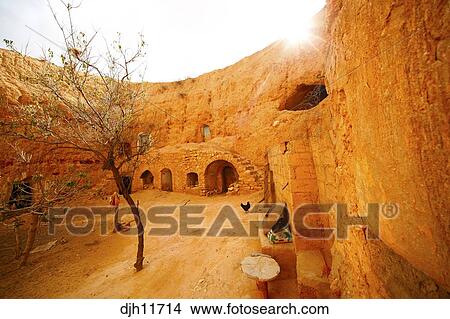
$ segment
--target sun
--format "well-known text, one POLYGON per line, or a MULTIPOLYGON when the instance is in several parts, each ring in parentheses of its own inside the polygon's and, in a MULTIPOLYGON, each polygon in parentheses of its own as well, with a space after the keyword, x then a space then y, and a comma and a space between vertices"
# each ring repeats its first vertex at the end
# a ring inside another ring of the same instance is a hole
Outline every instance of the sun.
POLYGON ((284 32, 283 39, 290 44, 298 44, 308 42, 310 42, 312 38, 311 24, 302 23, 302 24, 297 25, 289 28, 284 32))
POLYGON ((309 44, 313 42, 316 37, 314 34, 316 14, 322 9, 325 3, 324 1, 310 1, 286 0, 282 3, 286 5, 283 7, 282 14, 278 13, 273 15, 273 26, 278 34, 278 38, 285 40, 286 43, 293 45, 309 44))

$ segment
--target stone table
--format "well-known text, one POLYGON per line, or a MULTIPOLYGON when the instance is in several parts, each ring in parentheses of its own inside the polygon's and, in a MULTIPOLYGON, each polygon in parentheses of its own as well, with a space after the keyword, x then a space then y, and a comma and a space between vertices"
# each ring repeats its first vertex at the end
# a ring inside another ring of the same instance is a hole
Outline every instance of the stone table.
POLYGON ((244 258, 241 262, 241 269, 250 279, 255 279, 257 284, 258 290, 262 292, 264 298, 268 299, 268 287, 267 282, 273 280, 279 275, 280 271, 280 266, 271 256, 263 254, 257 253, 253 253, 253 254, 244 258))

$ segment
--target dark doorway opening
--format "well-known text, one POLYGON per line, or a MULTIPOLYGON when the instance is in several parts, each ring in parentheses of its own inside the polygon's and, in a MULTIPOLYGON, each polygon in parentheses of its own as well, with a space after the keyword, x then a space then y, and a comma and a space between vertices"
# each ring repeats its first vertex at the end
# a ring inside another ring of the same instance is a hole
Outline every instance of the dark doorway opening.
POLYGON ((173 191, 172 177, 172 173, 170 169, 169 169, 166 168, 161 171, 161 190, 165 191, 169 191, 169 192, 173 191))
POLYGON ((282 110, 289 110, 294 111, 305 110, 310 109, 318 105, 321 101, 325 99, 328 95, 325 85, 319 84, 314 84, 310 85, 304 84, 299 84, 294 93, 286 99, 286 102, 279 108, 282 110))
POLYGON ((153 174, 148 170, 146 170, 141 174, 140 178, 142 179, 143 186, 143 189, 153 188, 154 184, 154 178, 153 174))
POLYGON ((226 166, 222 169, 222 182, 223 186, 222 189, 223 191, 221 192, 226 192, 228 191, 228 187, 232 184, 237 180, 235 171, 234 167, 226 166))
POLYGON ((205 186, 206 190, 210 192, 221 193, 226 193, 230 185, 238 181, 239 176, 233 164, 227 161, 223 160, 218 160, 209 164, 205 172, 205 186))
POLYGON ((29 181, 22 181, 18 182, 14 182, 12 186, 12 189, 9 201, 10 206, 14 205, 18 209, 29 207, 32 205, 32 201, 33 195, 31 184, 29 181))
POLYGON ((187 174, 187 187, 192 188, 197 187, 199 183, 198 180, 198 174, 193 172, 187 174))

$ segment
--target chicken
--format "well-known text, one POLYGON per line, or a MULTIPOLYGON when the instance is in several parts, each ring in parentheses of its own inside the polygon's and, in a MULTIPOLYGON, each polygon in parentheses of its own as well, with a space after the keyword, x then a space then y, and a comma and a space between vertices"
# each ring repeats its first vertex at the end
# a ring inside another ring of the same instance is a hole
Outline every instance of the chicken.
POLYGON ((246 212, 248 212, 251 206, 251 205, 248 201, 246 204, 242 204, 241 202, 241 208, 246 212))

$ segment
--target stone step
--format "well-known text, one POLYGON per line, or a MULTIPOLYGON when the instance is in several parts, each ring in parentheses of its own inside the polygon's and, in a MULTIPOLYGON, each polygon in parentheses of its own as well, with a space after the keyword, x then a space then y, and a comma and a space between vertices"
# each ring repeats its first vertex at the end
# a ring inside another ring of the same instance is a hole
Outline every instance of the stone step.
POLYGON ((297 278, 300 296, 303 298, 326 298, 330 296, 330 285, 327 276, 327 266, 321 251, 319 250, 302 250, 297 252, 296 260, 297 278))

